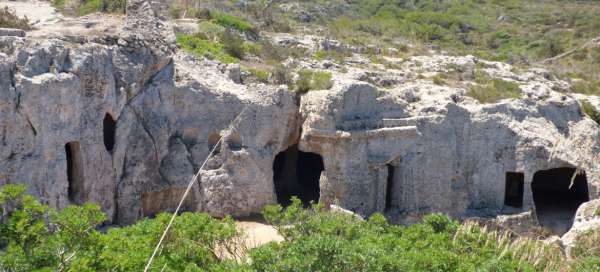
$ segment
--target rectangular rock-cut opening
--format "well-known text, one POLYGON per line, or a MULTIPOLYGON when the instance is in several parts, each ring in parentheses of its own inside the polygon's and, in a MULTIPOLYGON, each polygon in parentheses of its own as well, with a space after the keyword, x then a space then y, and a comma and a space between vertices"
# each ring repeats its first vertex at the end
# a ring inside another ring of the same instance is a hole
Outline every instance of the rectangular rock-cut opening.
POLYGON ((68 184, 68 198, 72 203, 77 204, 83 204, 84 200, 84 167, 83 167, 81 151, 79 142, 75 141, 74 142, 70 142, 65 145, 66 163, 66 168, 68 184))
POLYGON ((524 174, 516 172, 507 172, 505 180, 505 192, 504 205, 517 208, 521 208, 523 205, 524 181, 524 174))
POLYGON ((385 210, 383 211, 389 211, 392 207, 392 195, 394 176, 395 168, 393 165, 387 164, 387 178, 386 185, 385 206, 385 210))

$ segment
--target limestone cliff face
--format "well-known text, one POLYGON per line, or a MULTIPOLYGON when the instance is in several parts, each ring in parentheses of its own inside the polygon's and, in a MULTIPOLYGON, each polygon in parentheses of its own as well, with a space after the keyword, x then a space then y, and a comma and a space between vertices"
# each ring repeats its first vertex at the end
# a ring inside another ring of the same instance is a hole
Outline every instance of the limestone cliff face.
POLYGON ((94 202, 100 204, 109 217, 121 223, 130 223, 139 218, 174 208, 185 187, 220 136, 226 137, 217 154, 209 163, 186 208, 208 211, 215 215, 243 215, 260 210, 264 205, 275 201, 270 169, 275 153, 286 146, 296 129, 297 107, 292 94, 284 89, 262 86, 250 88, 229 81, 217 63, 197 61, 176 52, 171 28, 156 18, 152 6, 145 1, 129 1, 126 23, 116 42, 90 42, 81 44, 55 39, 0 37, 2 52, 0 56, 0 183, 24 183, 29 185, 29 190, 51 205, 60 208, 72 203, 94 202), (244 110, 234 130, 228 129, 229 124, 244 110))
MULTIPOLYGON (((243 216, 260 211, 264 205, 278 202, 296 191, 309 199, 334 204, 363 215, 379 212, 407 221, 429 212, 440 211, 459 217, 525 213, 543 205, 532 188, 555 182, 539 172, 551 169, 577 169, 586 173, 585 196, 576 201, 600 197, 600 126, 582 113, 577 97, 557 91, 567 88, 564 82, 551 79, 542 71, 533 70, 517 75, 503 64, 488 62, 470 57, 416 57, 403 63, 402 67, 378 72, 365 68, 333 73, 333 90, 310 92, 300 97, 283 86, 243 85, 232 82, 236 70, 213 61, 199 60, 179 51, 174 44, 171 27, 157 18, 149 1, 130 0, 124 27, 112 36, 84 39, 50 39, 0 36, 0 183, 27 183, 31 192, 58 209, 71 203, 98 202, 113 221, 125 224, 175 207, 187 184, 216 144, 217 154, 209 160, 184 209, 204 211, 216 216, 243 216), (464 89, 433 84, 416 76, 415 70, 426 73, 448 66, 460 66, 462 70, 473 70, 476 65, 486 67, 487 74, 519 83, 524 97, 484 105, 467 96, 464 89), (306 192, 304 179, 311 179, 316 192, 306 192)), ((313 69, 332 68, 332 63, 306 63, 299 64, 313 69)), ((590 96, 590 101, 598 106, 600 99, 590 96)), ((536 213, 528 213, 527 220, 536 219, 536 213)), ((542 186, 542 191, 556 188, 542 186)))
POLYGON ((381 91, 368 84, 357 82, 348 82, 331 91, 310 93, 303 97, 301 108, 303 122, 300 149, 321 154, 324 159, 325 170, 321 178, 321 200, 328 202, 338 201, 344 207, 365 214, 384 211, 387 193, 388 209, 407 214, 419 214, 440 211, 456 216, 475 215, 479 211, 500 215, 505 207, 505 182, 507 173, 522 173, 524 182, 522 211, 535 207, 531 184, 536 171, 565 167, 586 169, 590 196, 598 198, 600 130, 598 124, 582 116, 577 100, 557 94, 544 99, 533 98, 482 106, 466 98, 457 99, 460 90, 451 90, 431 84, 421 84, 381 91), (387 182, 392 182, 390 189, 386 191, 387 182))

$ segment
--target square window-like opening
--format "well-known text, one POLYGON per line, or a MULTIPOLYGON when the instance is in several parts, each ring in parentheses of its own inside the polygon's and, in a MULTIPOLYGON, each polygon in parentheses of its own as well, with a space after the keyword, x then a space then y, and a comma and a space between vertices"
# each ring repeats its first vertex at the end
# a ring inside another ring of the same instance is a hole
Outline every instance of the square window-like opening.
POLYGON ((521 208, 523 205, 524 180, 524 173, 508 172, 506 173, 505 188, 505 194, 504 205, 512 207, 521 208))

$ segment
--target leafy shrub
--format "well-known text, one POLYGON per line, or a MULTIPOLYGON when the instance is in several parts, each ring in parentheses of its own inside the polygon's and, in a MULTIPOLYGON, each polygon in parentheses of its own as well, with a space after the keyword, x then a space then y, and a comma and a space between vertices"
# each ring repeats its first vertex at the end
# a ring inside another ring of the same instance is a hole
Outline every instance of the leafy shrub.
POLYGON ((241 32, 255 32, 256 30, 254 26, 250 23, 239 17, 232 15, 220 12, 211 12, 211 17, 213 18, 214 22, 225 27, 233 28, 241 32))
POLYGON ((315 71, 308 69, 303 69, 298 72, 298 77, 295 83, 296 87, 296 91, 300 93, 305 93, 311 90, 325 90, 330 89, 333 85, 332 77, 331 73, 322 71, 315 71))
POLYGON ((458 228, 458 224, 455 222, 451 220, 446 216, 442 214, 438 213, 434 213, 426 216, 423 218, 423 222, 431 227, 435 233, 450 232, 454 232, 458 228))
POLYGON ((252 69, 248 69, 248 71, 251 75, 255 77, 257 81, 264 83, 268 83, 271 74, 267 71, 256 69, 250 68, 252 69))
POLYGON ((224 51, 228 54, 238 59, 242 59, 244 57, 245 53, 243 45, 244 41, 239 35, 229 30, 225 30, 220 36, 220 41, 223 46, 224 51))
MULTIPOLYGON (((154 219, 145 219, 131 226, 120 228, 111 228, 105 235, 95 229, 106 217, 97 205, 70 206, 61 211, 57 211, 39 203, 34 197, 25 194, 25 187, 21 185, 8 185, 0 188, 0 206, 3 210, 0 227, 0 271, 138 271, 142 270, 170 218, 169 214, 160 214, 154 219)), ((239 265, 221 259, 222 253, 237 254, 231 244, 239 234, 230 218, 216 220, 205 214, 182 213, 174 222, 173 226, 153 264, 153 271, 166 267, 171 271, 230 271, 239 265)))
POLYGON ((3 7, 5 8, 0 9, 0 27, 7 28, 15 28, 24 30, 28 30, 31 29, 28 18, 27 17, 21 18, 20 18, 11 10, 7 7, 3 7))
POLYGON ((284 84, 290 86, 293 82, 292 76, 289 68, 281 64, 277 64, 273 69, 272 75, 273 83, 276 84, 284 84))

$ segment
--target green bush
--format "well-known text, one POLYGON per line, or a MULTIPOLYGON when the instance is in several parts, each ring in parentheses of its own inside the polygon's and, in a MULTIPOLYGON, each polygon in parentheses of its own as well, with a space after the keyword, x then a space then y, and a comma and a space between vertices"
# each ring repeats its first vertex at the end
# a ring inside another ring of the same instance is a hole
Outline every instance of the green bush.
POLYGON ((76 15, 80 16, 96 12, 115 13, 125 13, 126 6, 127 4, 127 0, 52 0, 51 4, 57 9, 63 13, 70 15, 76 15))
POLYGON ((296 87, 296 91, 300 93, 305 93, 311 90, 325 90, 329 89, 333 86, 332 75, 331 73, 322 71, 315 71, 308 69, 303 69, 298 72, 298 77, 295 83, 296 87))
POLYGON ((3 7, 5 8, 0 8, 0 27, 5 28, 15 28, 24 30, 28 30, 32 28, 31 27, 29 21, 27 17, 21 18, 20 18, 11 10, 7 7, 3 7))
POLYGON ((266 71, 258 69, 250 68, 252 69, 247 69, 250 74, 256 78, 256 80, 262 83, 268 83, 271 75, 268 71, 266 71))
MULTIPOLYGON (((2 213, 0 228, 0 271, 141 271, 145 265, 170 218, 170 214, 160 214, 154 219, 144 219, 131 226, 120 228, 112 228, 105 234, 99 232, 95 228, 107 218, 97 205, 70 206, 59 212, 41 204, 34 197, 24 194, 26 188, 21 185, 9 185, 0 188, 0 206, 2 213)), ((153 272, 165 267, 170 271, 229 271, 240 266, 232 262, 220 259, 219 252, 230 253, 232 238, 240 236, 231 218, 220 220, 214 219, 205 214, 182 213, 174 222, 173 226, 153 264, 153 272)))
POLYGON ((213 18, 214 22, 225 27, 232 28, 237 30, 241 32, 256 32, 255 27, 250 23, 239 17, 232 15, 220 12, 211 12, 211 17, 213 18))
POLYGON ((245 53, 243 43, 244 45, 244 40, 236 33, 229 30, 225 30, 220 36, 220 42, 223 46, 224 51, 228 54, 238 59, 243 59, 245 53))

